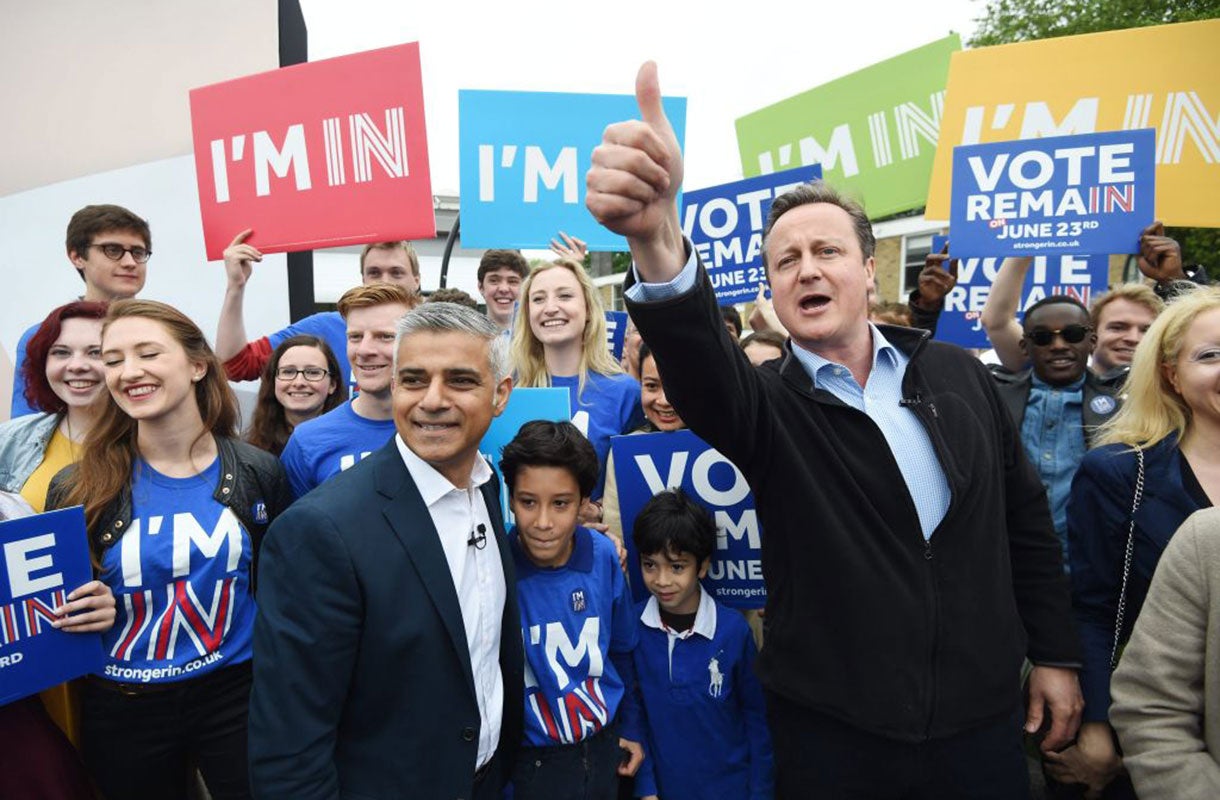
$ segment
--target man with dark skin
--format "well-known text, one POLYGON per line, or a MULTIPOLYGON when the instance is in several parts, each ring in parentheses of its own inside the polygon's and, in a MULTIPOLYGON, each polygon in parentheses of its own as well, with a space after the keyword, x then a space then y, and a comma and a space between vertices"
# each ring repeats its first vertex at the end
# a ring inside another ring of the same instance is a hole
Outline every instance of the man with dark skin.
POLYGON ((1079 381, 1087 371, 1088 359, 1097 342, 1096 333, 1091 329, 1088 311, 1078 304, 1058 297, 1051 297, 1032 307, 1024 319, 1021 346, 1032 365, 1034 375, 1052 387, 1064 387, 1079 381), (1071 342, 1078 334, 1081 338, 1071 342))
POLYGON ((1088 310, 1074 298, 1064 295, 1050 295, 1031 306, 1023 319, 1023 335, 1019 344, 1032 369, 1013 374, 997 368, 994 372, 1000 394, 1014 421, 1026 453, 1047 490, 1054 526, 1063 546, 1065 566, 1067 562, 1067 505, 1071 482, 1097 428, 1118 409, 1117 389, 1122 377, 1107 379, 1091 373, 1087 365, 1098 340, 1088 310))

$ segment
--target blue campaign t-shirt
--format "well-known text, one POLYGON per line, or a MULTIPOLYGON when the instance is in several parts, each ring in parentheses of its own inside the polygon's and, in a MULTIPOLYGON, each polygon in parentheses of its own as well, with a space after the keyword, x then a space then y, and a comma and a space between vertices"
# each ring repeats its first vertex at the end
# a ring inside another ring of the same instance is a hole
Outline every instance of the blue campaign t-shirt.
POLYGON ((173 479, 158 472, 140 459, 133 469, 131 525, 102 556, 100 579, 114 591, 117 609, 115 625, 101 635, 105 652, 104 678, 127 683, 167 683, 196 677, 252 658, 251 636, 256 609, 250 586, 253 541, 233 511, 212 497, 219 482, 220 463, 218 458, 199 475, 173 479))
POLYGON ((613 542, 604 536, 579 526, 575 531, 573 553, 564 567, 546 568, 533 565, 520 545, 516 527, 509 535, 517 571, 517 591, 525 653, 525 743, 531 747, 569 744, 587 739, 610 723, 621 706, 620 735, 638 741, 641 736, 637 702, 634 693, 625 693, 624 687, 635 685, 631 655, 636 643, 637 627, 630 597, 613 542))
POLYGON ((640 401, 640 383, 627 374, 606 375, 589 372, 583 391, 578 391, 579 376, 564 377, 551 376, 551 385, 556 388, 566 388, 569 393, 573 424, 584 433, 593 445, 599 459, 600 471, 597 484, 592 494, 593 499, 598 499, 603 495, 606 462, 608 457, 611 437, 629 432, 643 424, 644 419, 640 401))
POLYGON ((304 422, 295 428, 280 457, 295 497, 299 498, 334 475, 353 466, 368 455, 386 445, 396 432, 394 420, 372 420, 362 417, 354 411, 351 400, 318 417, 304 422))
POLYGON ((346 381, 350 392, 355 389, 355 383, 346 352, 346 322, 336 310, 316 313, 305 317, 276 332, 267 335, 272 350, 287 339, 297 335, 312 335, 325 340, 334 353, 338 361, 342 381, 346 381))

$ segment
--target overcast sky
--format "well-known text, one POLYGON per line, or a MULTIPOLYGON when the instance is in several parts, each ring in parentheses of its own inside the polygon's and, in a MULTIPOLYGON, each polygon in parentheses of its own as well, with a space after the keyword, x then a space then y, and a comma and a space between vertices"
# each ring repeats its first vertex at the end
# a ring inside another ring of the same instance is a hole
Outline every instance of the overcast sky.
POLYGON ((412 41, 420 41, 432 185, 435 194, 458 194, 458 89, 477 89, 613 93, 632 94, 636 69, 645 59, 657 60, 663 93, 688 97, 685 186, 694 189, 741 178, 734 126, 736 117, 955 32, 967 41, 984 9, 983 0, 845 0, 756 0, 738 3, 661 0, 619 0, 603 5, 579 0, 467 1, 446 4, 399 0, 301 0, 308 30, 310 61, 412 41))

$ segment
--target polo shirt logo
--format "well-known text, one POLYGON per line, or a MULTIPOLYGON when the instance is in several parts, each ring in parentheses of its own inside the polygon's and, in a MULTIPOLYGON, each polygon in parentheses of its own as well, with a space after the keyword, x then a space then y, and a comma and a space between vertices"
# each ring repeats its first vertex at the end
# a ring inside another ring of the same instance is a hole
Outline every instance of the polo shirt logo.
POLYGON ((708 663, 708 668, 710 677, 708 691, 709 696, 715 698, 719 698, 722 692, 724 676, 719 667, 718 655, 712 657, 708 663))

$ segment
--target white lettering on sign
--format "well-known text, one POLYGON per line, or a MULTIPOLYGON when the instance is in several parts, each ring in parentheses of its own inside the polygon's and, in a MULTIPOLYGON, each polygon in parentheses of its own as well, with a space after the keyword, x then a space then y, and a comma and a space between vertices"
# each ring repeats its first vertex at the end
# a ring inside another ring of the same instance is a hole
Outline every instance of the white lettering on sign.
MULTIPOLYGON (((740 471, 734 464, 714 449, 708 449, 698 455, 691 468, 691 478, 695 493, 707 503, 717 506, 733 506, 745 499, 751 489, 740 471), (718 464, 729 465, 733 481, 727 489, 719 489, 711 483, 711 469, 718 464)), ((634 457, 651 494, 656 494, 667 489, 681 486, 690 454, 686 451, 677 451, 672 454, 665 481, 661 479, 659 471, 651 455, 639 454, 634 457)))
POLYGON ((757 549, 761 547, 760 527, 755 509, 744 509, 739 520, 734 521, 728 512, 723 510, 717 510, 714 515, 718 531, 717 536, 717 548, 721 550, 728 550, 730 537, 734 540, 739 541, 745 539, 749 547, 757 549))
POLYGON ((37 551, 50 549, 55 546, 55 533, 49 533, 4 544, 4 555, 11 598, 16 598, 58 587, 63 585, 63 573, 57 572, 34 578, 33 573, 53 568, 53 557, 49 554, 35 556, 31 554, 37 551))
MULTIPOLYGON (((761 247, 761 232, 764 226, 763 204, 791 190, 800 184, 794 183, 768 188, 763 188, 740 193, 731 199, 727 197, 713 197, 703 202, 689 201, 685 204, 682 228, 688 238, 695 234, 695 225, 697 221, 701 239, 715 240, 723 238, 737 230, 741 220, 742 208, 748 216, 750 229, 758 234, 758 239, 761 247)), ((736 244, 724 244, 726 248, 733 247, 738 251, 737 262, 741 261, 741 243, 739 239, 736 244)), ((751 250, 757 254, 757 249, 751 246, 751 250)))
MULTIPOLYGON (((1209 165, 1220 162, 1220 117, 1207 108, 1196 90, 1185 90, 1166 93, 1157 136, 1156 164, 1180 164, 1184 147, 1189 142, 1209 165)), ((1100 98, 1080 98, 1058 121, 1047 102, 1033 101, 1025 104, 1019 117, 1019 134, 1005 137, 1022 139, 1096 132, 1100 98)), ((961 145, 981 143, 984 126, 1000 132, 1008 128, 1015 110, 1013 104, 1001 104, 994 107, 988 127, 988 106, 971 106, 966 109, 961 145)), ((1153 110, 1158 98, 1152 93, 1128 94, 1122 126, 1123 131, 1152 127, 1153 110)))
MULTIPOLYGON (((552 163, 541 146, 527 145, 523 148, 524 158, 522 177, 522 200, 526 203, 538 203, 540 194, 540 182, 546 191, 561 191, 563 204, 575 205, 579 203, 579 189, 581 184, 578 173, 578 149, 574 146, 562 147, 552 163)), ((479 202, 494 202, 496 198, 496 182, 497 162, 495 145, 483 144, 478 146, 479 162, 479 202)), ((516 163, 517 145, 501 145, 498 170, 512 170, 516 163)))
MULTIPOLYGON (((323 157, 329 186, 339 186, 348 183, 348 163, 355 183, 365 183, 374 180, 378 173, 372 168, 375 162, 387 178, 407 178, 409 174, 404 107, 399 106, 384 109, 384 131, 378 127, 369 113, 359 112, 342 117, 325 118, 320 122, 323 144, 323 157)), ((310 157, 304 122, 288 126, 281 136, 265 129, 250 133, 253 151, 252 162, 256 197, 269 196, 273 187, 272 176, 283 179, 291 176, 295 191, 308 191, 313 185, 310 157)), ((215 139, 210 142, 214 191, 217 204, 231 200, 229 165, 244 162, 246 134, 238 134, 229 139, 215 139)))
MULTIPOLYGON (((937 144, 944 107, 945 91, 941 90, 929 95, 927 109, 914 102, 907 102, 867 115, 868 135, 875 167, 885 167, 895 162, 889 119, 893 117, 893 128, 897 135, 899 159, 904 161, 920 157, 923 152, 922 139, 933 151, 937 144)), ((844 123, 834 127, 825 146, 812 134, 802 137, 795 143, 799 151, 800 161, 799 166, 821 164, 826 172, 840 166, 844 177, 852 177, 860 172, 853 133, 850 124, 844 123)), ((799 165, 792 163, 792 144, 782 144, 773 152, 769 149, 758 154, 759 169, 763 175, 799 165)))
MULTIPOLYGON (((1050 285, 1052 294, 1066 294, 1088 305, 1091 298, 1091 280, 1088 269, 1089 263, 1087 258, 1072 256, 1061 256, 1053 260, 1041 255, 1034 259, 1031 268, 1033 286, 1022 299, 1019 307, 1022 312, 1047 295, 1046 287, 1050 285)), ((951 313, 980 313, 983 308, 999 269, 1000 259, 990 258, 970 258, 959 261, 958 285, 945 296, 945 311, 951 313), (982 276, 976 275, 981 268, 982 276)))

